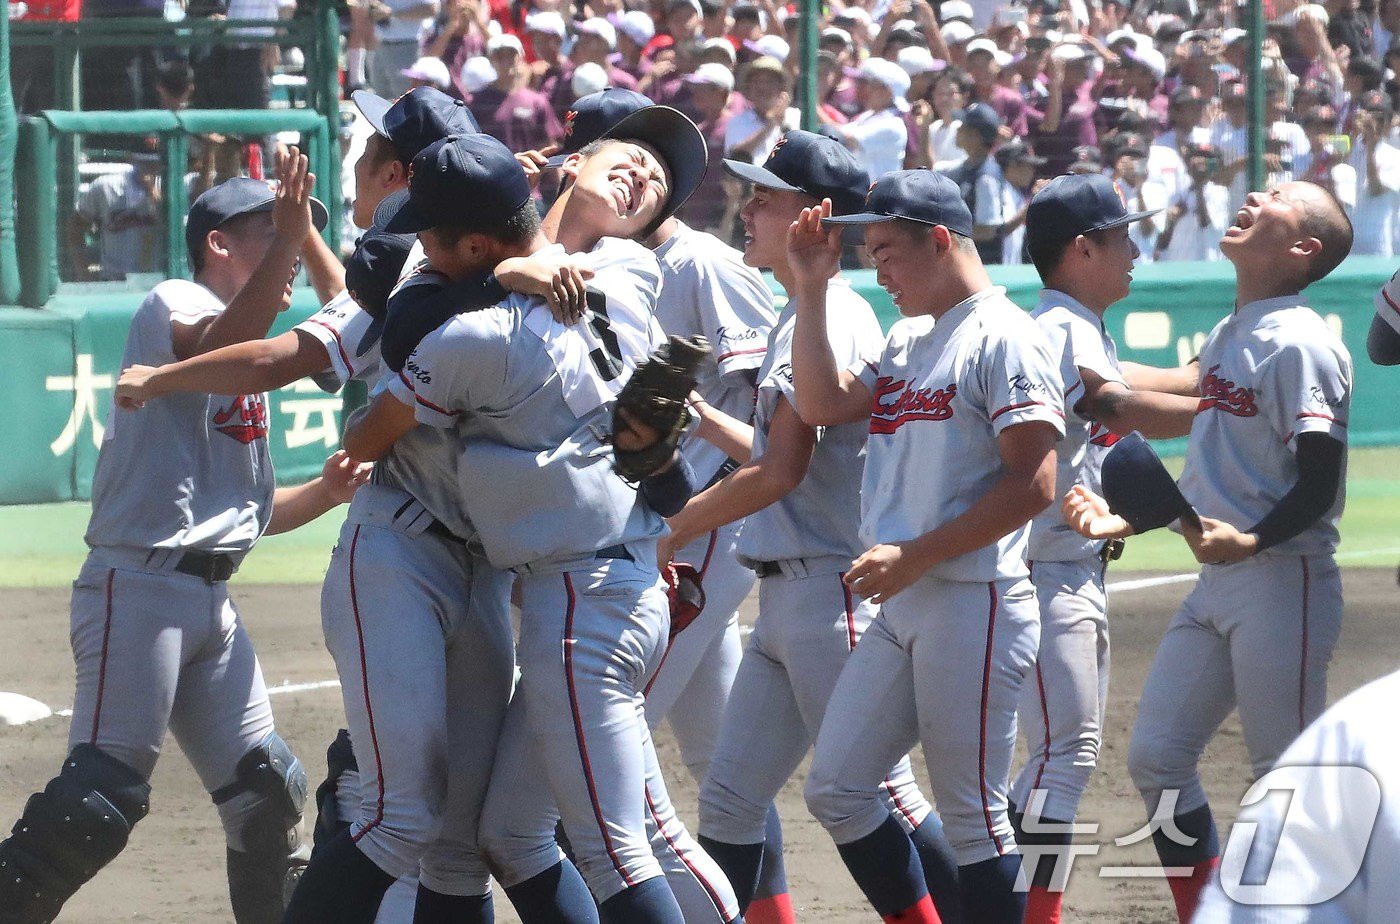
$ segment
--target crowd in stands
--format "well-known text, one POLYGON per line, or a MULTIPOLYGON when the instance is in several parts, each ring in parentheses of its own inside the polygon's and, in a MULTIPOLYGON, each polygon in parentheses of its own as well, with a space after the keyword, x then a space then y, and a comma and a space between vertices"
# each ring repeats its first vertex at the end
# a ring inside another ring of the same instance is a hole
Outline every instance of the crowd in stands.
MULTIPOLYGON (((1248 148, 1245 7, 1223 0, 1033 0, 1027 6, 998 0, 834 0, 822 5, 817 62, 820 127, 856 151, 874 179, 894 169, 928 166, 956 179, 977 220, 975 237, 987 263, 1018 263, 1026 202, 1041 182, 1070 170, 1111 174, 1132 207, 1163 211, 1133 228, 1142 260, 1219 260, 1218 242, 1246 195, 1248 148)), ((610 86, 634 89, 689 114, 710 139, 712 163, 725 156, 760 162, 800 117, 794 103, 801 62, 797 7, 772 0, 520 0, 351 0, 346 12, 345 91, 364 86, 393 99, 414 85, 433 85, 465 101, 484 129, 515 150, 548 150, 562 143, 574 99, 610 86)), ((1268 127, 1265 161, 1269 182, 1303 178, 1325 185, 1346 204, 1357 230, 1354 254, 1393 256, 1400 248, 1400 143, 1394 112, 1400 81, 1400 0, 1328 0, 1327 5, 1267 0, 1264 69, 1268 127)), ((744 192, 723 171, 713 170, 681 216, 693 225, 734 241, 744 192)), ((216 66, 267 75, 274 63, 251 50, 230 48, 216 66)), ((240 18, 240 2, 264 16, 290 15, 285 0, 228 0, 226 16, 240 18)), ((249 97, 241 105, 266 104, 265 83, 220 79, 221 90, 249 97)), ((195 67, 195 104, 210 91, 195 67)))

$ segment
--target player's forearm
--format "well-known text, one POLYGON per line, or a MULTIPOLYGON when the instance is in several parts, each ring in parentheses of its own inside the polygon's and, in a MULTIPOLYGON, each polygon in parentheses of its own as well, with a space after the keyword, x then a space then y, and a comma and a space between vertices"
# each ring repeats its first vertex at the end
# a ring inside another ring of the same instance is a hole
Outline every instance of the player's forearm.
POLYGON ((860 381, 838 366, 827 331, 826 280, 801 286, 795 295, 799 304, 793 338, 792 359, 794 406, 804 423, 811 427, 835 425, 869 418, 872 396, 860 381))
POLYGON ((753 426, 730 415, 700 399, 692 402, 692 407, 700 418, 695 435, 722 451, 730 458, 743 463, 751 459, 754 430, 753 426))
POLYGON ((345 274, 344 267, 327 244, 314 229, 309 234, 302 251, 302 259, 310 282, 321 304, 325 305, 345 289, 345 274))
POLYGON ((1051 504, 1054 499, 1055 475, 1053 452, 1038 470, 1032 474, 1006 472, 965 512, 952 520, 917 538, 912 544, 917 555, 930 566, 987 547, 1025 524, 1051 504))
POLYGON ((188 356, 178 357, 183 359, 209 352, 227 345, 264 338, 282 308, 286 286, 291 279, 302 241, 289 239, 278 233, 249 280, 222 312, 203 328, 196 338, 188 356))
POLYGON ((291 531, 314 520, 339 504, 325 488, 322 478, 318 477, 302 485, 277 489, 274 494, 272 512, 265 535, 274 535, 291 531))
POLYGON ((1172 395, 1199 397, 1199 363, 1193 361, 1183 366, 1172 368, 1155 367, 1129 362, 1120 362, 1120 369, 1130 389, 1154 392, 1172 395))
POLYGON ((1324 433, 1310 432, 1298 435, 1296 458, 1299 474, 1298 480, 1267 515, 1247 531, 1258 536, 1256 552, 1281 544, 1299 535, 1328 513, 1334 504, 1341 482, 1346 449, 1342 442, 1324 433))
POLYGON ((801 481, 800 476, 795 482, 772 463, 766 464, 761 458, 743 466, 717 484, 693 498, 682 511, 668 520, 678 548, 688 544, 700 536, 761 510, 784 497, 801 481))
POLYGON ((293 331, 276 337, 235 344, 162 367, 152 375, 147 384, 152 396, 181 392, 195 392, 222 395, 238 395, 264 392, 283 387, 301 378, 324 370, 328 364, 324 347, 311 336, 293 331))
POLYGON ((1087 417, 1100 423, 1115 433, 1126 434, 1136 430, 1149 438, 1170 438, 1188 435, 1199 403, 1197 398, 1131 389, 1119 389, 1110 391, 1106 389, 1084 401, 1083 410, 1087 417))

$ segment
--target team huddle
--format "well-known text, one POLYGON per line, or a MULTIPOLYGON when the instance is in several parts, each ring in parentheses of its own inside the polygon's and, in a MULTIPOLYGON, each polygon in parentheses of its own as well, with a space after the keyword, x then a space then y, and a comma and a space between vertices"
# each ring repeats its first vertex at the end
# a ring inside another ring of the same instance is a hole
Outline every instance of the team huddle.
POLYGON ((845 145, 819 134, 790 130, 762 163, 707 164, 705 139, 683 114, 628 91, 609 89, 576 101, 561 152, 513 152, 479 129, 463 104, 422 87, 392 103, 361 91, 355 100, 376 131, 356 165, 355 223, 368 230, 343 268, 319 238, 326 219, 297 150, 277 158, 278 185, 231 179, 194 202, 185 234, 195 278, 156 285, 134 318, 94 484, 89 556, 74 586, 71 621, 78 682, 67 759, 0 846, 0 922, 51 922, 76 890, 119 853, 148 808, 149 780, 168 728, 192 761, 226 829, 229 894, 236 922, 492 922, 494 877, 525 924, 793 923, 776 796, 810 751, 804 797, 875 913, 886 922, 1059 922, 1072 826, 1098 758, 1110 670, 1105 571, 1136 528, 1103 497, 1101 463, 1124 435, 1190 436, 1181 491, 1198 514, 1175 523, 1204 571, 1163 638, 1140 701, 1128 759, 1168 880, 1181 922, 1190 921, 1221 852, 1196 765, 1219 725, 1238 706, 1254 774, 1263 774, 1326 703, 1326 670, 1340 630, 1343 591, 1334 555, 1343 500, 1351 357, 1301 293, 1347 256, 1353 235, 1342 205, 1324 188, 1299 182, 1251 194, 1220 246, 1237 271, 1237 300, 1188 366, 1162 370, 1120 361, 1102 318, 1130 290, 1136 220, 1107 176, 1069 175, 1050 180, 1029 203, 1024 247, 1046 287, 1028 314, 989 280, 958 185, 927 169, 870 177, 845 145), (345 502, 350 505, 322 587, 322 628, 341 681, 346 725, 328 751, 329 775, 310 799, 303 764, 277 734, 257 659, 226 585, 260 535, 293 529, 345 502), (317 480, 275 489, 262 393, 307 376, 329 392, 360 379, 371 391, 317 480), (617 404, 632 374, 679 338, 696 346, 693 422, 676 447, 617 404), (673 218, 710 168, 751 183, 742 253, 673 218), (699 830, 687 831, 669 798, 650 735, 665 721, 699 790, 699 830), (843 246, 860 242, 902 317, 887 334, 840 270, 843 246), (325 307, 285 335, 266 338, 302 263, 325 307), (736 612, 758 582, 758 621, 742 645, 736 612), (535 189, 553 171, 561 192, 542 215, 535 189), (302 847, 297 824, 314 804, 315 847, 302 847), (770 271, 787 296, 780 311, 759 269, 770 271), (918 745, 930 772, 917 781, 908 754, 918 745), (652 462, 641 474, 620 463, 641 453, 652 462), (1018 731, 1031 758, 1013 767, 1018 731))

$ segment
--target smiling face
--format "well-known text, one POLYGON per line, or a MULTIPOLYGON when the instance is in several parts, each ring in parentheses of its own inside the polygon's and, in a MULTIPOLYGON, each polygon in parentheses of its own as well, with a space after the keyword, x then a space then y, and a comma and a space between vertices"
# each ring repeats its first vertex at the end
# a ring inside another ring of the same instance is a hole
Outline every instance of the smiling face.
POLYGON ((648 146, 628 140, 605 144, 585 156, 582 152, 571 156, 563 165, 563 170, 573 181, 570 191, 571 205, 582 205, 588 209, 590 225, 606 236, 629 238, 638 236, 650 226, 666 204, 671 191, 671 176, 659 154, 648 146))
POLYGON ((798 217, 801 210, 817 204, 815 199, 802 193, 778 190, 755 185, 752 195, 740 212, 744 230, 744 261, 747 265, 758 268, 784 267, 787 260, 786 244, 789 227, 798 217))
POLYGON ((934 86, 932 99, 934 108, 940 119, 949 120, 954 111, 963 107, 966 101, 966 97, 959 82, 951 77, 939 77, 934 86))
POLYGON ((939 268, 937 263, 946 253, 940 253, 936 237, 951 234, 931 226, 900 220, 868 224, 865 229, 865 247, 869 258, 877 271, 876 282, 884 288, 901 314, 908 317, 926 314, 935 297, 933 284, 939 268))
POLYGON ((1129 225, 1118 227, 1085 235, 1088 254, 1094 268, 1093 278, 1101 284, 1100 296, 1104 304, 1111 304, 1127 296, 1131 285, 1134 262, 1141 252, 1130 236, 1129 225))
POLYGON ((1349 251, 1351 243, 1350 225, 1332 197, 1319 187, 1308 182, 1292 182, 1282 184, 1266 192, 1250 192, 1220 244, 1222 254, 1236 265, 1237 272, 1264 272, 1302 281, 1303 285, 1315 279, 1315 264, 1327 264, 1327 272, 1349 251))

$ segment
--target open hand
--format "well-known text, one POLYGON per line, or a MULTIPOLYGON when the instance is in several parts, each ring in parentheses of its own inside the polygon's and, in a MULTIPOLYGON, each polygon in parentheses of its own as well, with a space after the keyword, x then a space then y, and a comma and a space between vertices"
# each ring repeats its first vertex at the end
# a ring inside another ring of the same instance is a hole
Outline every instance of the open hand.
POLYGON ((1134 534, 1133 528, 1122 517, 1111 513, 1106 499, 1076 484, 1062 499, 1061 511, 1065 521, 1080 535, 1090 539, 1101 539, 1124 538, 1134 534))
POLYGON ((350 503, 355 492, 361 485, 367 483, 373 469, 373 463, 353 461, 344 450, 338 450, 325 461, 321 475, 321 484, 328 497, 337 504, 350 503))
POLYGON ((796 220, 789 226, 787 245, 790 266, 798 283, 824 281, 836 273, 839 268, 841 252, 841 226, 824 227, 822 220, 832 215, 832 204, 830 199, 824 199, 819 206, 803 209, 796 220))
POLYGON ((276 155, 276 172, 278 184, 272 211, 272 220, 277 233, 287 240, 304 241, 311 232, 313 226, 310 202, 315 182, 315 175, 309 172, 309 159, 294 146, 285 150, 279 149, 276 155))
POLYGON ((544 298, 556 320, 567 325, 575 323, 587 309, 587 281, 593 277, 594 271, 575 256, 561 253, 509 258, 495 267, 496 279, 509 291, 544 298))

